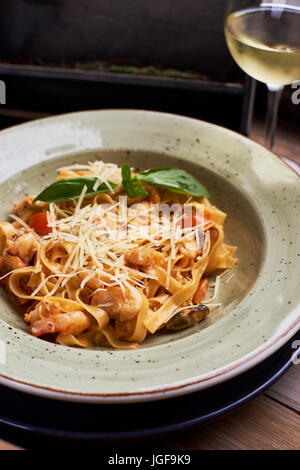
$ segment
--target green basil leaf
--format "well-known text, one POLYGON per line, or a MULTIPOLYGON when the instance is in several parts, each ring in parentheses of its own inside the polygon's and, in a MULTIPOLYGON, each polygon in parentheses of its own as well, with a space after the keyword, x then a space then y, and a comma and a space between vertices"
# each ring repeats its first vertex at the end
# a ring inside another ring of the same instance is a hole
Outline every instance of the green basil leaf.
POLYGON ((121 174, 122 176, 122 183, 123 183, 130 180, 131 178, 131 171, 130 167, 128 163, 124 161, 122 164, 121 174))
POLYGON ((122 183, 125 191, 130 198, 136 198, 142 196, 147 196, 148 192, 144 189, 137 178, 138 177, 134 177, 129 180, 122 183))
POLYGON ((144 171, 137 175, 137 178, 142 181, 170 190, 177 193, 191 195, 199 197, 205 197, 209 198, 210 195, 206 188, 201 184, 192 175, 185 171, 180 169, 172 168, 152 168, 144 171))
POLYGON ((136 176, 133 179, 131 176, 131 172, 129 164, 127 162, 123 162, 122 165, 122 184, 125 191, 130 198, 135 198, 148 195, 148 192, 144 189, 136 176))
MULTIPOLYGON (((61 180, 54 183, 41 192, 35 199, 36 201, 40 201, 57 203, 65 201, 79 198, 85 185, 87 187, 87 191, 84 198, 93 197, 100 193, 106 193, 111 192, 110 187, 105 183, 101 183, 98 187, 96 191, 92 190, 97 180, 97 177, 79 177, 77 178, 73 178, 61 180)), ((109 181, 109 184, 113 190, 118 186, 114 183, 109 181)))

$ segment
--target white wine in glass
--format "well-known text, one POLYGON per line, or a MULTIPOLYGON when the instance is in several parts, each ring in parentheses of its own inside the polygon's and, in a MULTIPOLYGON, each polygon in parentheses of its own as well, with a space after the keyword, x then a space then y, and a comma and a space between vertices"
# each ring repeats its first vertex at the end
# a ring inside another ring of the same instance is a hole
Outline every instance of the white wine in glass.
POLYGON ((238 65, 250 76, 266 84, 269 90, 269 95, 266 128, 266 146, 271 149, 273 145, 279 101, 283 87, 300 79, 300 0, 281 0, 270 2, 260 2, 256 0, 233 0, 228 2, 225 22, 225 37, 232 56, 238 65))

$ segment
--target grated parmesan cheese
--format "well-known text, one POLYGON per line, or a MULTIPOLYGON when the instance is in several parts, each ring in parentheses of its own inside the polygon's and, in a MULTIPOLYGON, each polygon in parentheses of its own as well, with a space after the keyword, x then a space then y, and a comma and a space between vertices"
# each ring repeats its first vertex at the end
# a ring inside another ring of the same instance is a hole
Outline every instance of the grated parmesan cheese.
MULTIPOLYGON (((52 232, 42 237, 41 243, 57 242, 68 243, 71 247, 61 273, 48 277, 37 287, 32 295, 36 295, 42 287, 52 276, 56 280, 48 296, 54 295, 58 288, 64 286, 69 279, 81 273, 87 274, 81 282, 81 287, 85 286, 92 278, 99 279, 103 286, 119 286, 123 289, 127 286, 130 290, 133 285, 146 288, 146 279, 156 279, 151 274, 143 272, 133 266, 126 266, 126 253, 135 248, 154 248, 164 254, 167 274, 167 289, 170 282, 172 269, 177 256, 180 244, 190 241, 192 237, 199 239, 199 227, 190 227, 179 230, 177 217, 155 212, 149 203, 143 201, 138 204, 131 206, 124 205, 124 195, 119 202, 110 198, 112 204, 104 203, 90 204, 83 204, 87 189, 84 185, 81 195, 73 207, 60 207, 52 202, 49 206, 48 226, 52 227, 52 232)), ((95 190, 103 182, 111 181, 118 185, 121 185, 121 169, 116 165, 97 161, 83 165, 73 165, 61 168, 60 171, 72 171, 79 175, 82 170, 86 176, 96 176, 95 190)))

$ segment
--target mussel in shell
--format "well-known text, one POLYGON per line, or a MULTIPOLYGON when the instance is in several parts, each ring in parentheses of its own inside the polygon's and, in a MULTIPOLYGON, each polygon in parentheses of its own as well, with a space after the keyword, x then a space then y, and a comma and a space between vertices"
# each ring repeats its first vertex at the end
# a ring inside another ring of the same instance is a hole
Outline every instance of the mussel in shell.
POLYGON ((208 315, 209 309, 207 305, 203 304, 199 304, 199 305, 187 308, 175 314, 166 324, 166 329, 173 331, 178 331, 185 328, 192 326, 201 321, 208 315))

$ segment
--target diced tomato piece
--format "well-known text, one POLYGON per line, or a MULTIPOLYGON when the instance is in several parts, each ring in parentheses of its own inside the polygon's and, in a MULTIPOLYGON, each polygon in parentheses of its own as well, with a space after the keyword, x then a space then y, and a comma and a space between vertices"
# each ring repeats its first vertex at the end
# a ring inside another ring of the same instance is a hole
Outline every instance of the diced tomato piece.
POLYGON ((203 300, 205 300, 207 294, 208 288, 208 280, 206 279, 204 279, 200 281, 198 288, 195 294, 194 295, 193 300, 194 304, 201 304, 203 300))
POLYGON ((38 212, 31 217, 29 222, 29 226, 36 232, 40 235, 46 235, 51 232, 52 232, 52 228, 48 226, 48 222, 47 213, 45 212, 38 212))

